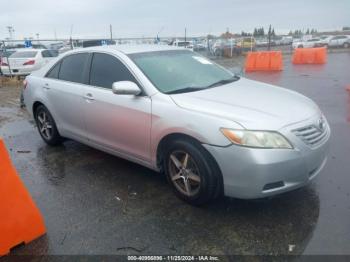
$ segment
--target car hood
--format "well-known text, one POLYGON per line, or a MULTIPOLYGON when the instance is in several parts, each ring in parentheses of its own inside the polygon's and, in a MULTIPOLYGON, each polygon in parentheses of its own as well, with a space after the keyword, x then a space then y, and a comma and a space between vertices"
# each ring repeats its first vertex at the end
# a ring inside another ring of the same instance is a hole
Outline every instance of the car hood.
POLYGON ((310 99, 298 93, 280 87, 242 78, 232 83, 217 87, 199 91, 171 95, 172 99, 179 107, 231 120, 248 129, 267 130, 277 130, 285 126, 305 120, 319 113, 319 109, 315 103, 310 99))

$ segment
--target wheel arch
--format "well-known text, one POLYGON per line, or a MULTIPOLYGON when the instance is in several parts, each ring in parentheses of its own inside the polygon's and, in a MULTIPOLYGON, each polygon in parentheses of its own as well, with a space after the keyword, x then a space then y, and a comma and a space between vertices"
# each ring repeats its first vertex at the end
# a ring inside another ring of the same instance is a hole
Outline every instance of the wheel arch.
POLYGON ((178 132, 173 132, 175 133, 170 133, 162 137, 159 142, 157 146, 156 153, 156 164, 157 168, 162 169, 162 164, 164 153, 166 149, 167 146, 172 142, 178 140, 184 140, 198 145, 210 155, 212 159, 215 163, 217 167, 221 174, 221 171, 217 162, 213 156, 202 146, 202 142, 193 136, 184 133, 178 132))
POLYGON ((211 163, 217 171, 218 176, 216 193, 215 194, 216 197, 222 195, 223 193, 223 179, 222 172, 218 163, 212 154, 204 147, 203 147, 201 141, 196 138, 190 135, 182 133, 177 132, 175 133, 171 133, 164 136, 159 142, 157 146, 156 157, 156 165, 159 171, 161 172, 165 171, 163 169, 164 154, 166 149, 167 144, 168 145, 173 141, 181 139, 196 144, 201 147, 201 149, 205 151, 210 159, 208 159, 209 163, 211 163))
POLYGON ((35 113, 37 108, 41 105, 46 106, 40 101, 36 101, 33 103, 32 110, 33 115, 35 118, 35 113))

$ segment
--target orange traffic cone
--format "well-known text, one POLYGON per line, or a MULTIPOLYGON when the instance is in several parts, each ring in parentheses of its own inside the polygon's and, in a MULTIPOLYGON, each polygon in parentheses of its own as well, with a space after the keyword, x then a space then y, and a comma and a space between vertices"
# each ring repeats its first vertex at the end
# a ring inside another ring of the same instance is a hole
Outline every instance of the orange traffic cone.
POLYGON ((21 180, 12 164, 4 143, 0 137, 0 256, 8 254, 11 248, 23 243, 26 244, 46 233, 46 231, 43 218, 21 180))

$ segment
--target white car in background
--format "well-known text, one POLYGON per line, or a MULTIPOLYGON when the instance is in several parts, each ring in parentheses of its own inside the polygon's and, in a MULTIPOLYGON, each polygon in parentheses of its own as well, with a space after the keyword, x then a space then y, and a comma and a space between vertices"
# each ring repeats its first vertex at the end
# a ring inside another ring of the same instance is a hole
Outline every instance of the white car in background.
POLYGON ((171 45, 179 47, 187 48, 193 51, 193 45, 192 41, 186 41, 176 40, 174 41, 173 41, 171 45))
POLYGON ((325 36, 321 36, 319 41, 314 45, 317 47, 319 47, 328 46, 330 39, 334 38, 332 37, 334 36, 330 36, 324 35, 325 36))
POLYGON ((320 38, 312 38, 310 39, 305 41, 301 41, 293 42, 292 47, 294 48, 292 49, 299 48, 311 48, 316 47, 320 40, 320 38))
POLYGON ((283 36, 281 40, 281 44, 284 45, 289 45, 293 43, 293 37, 291 36, 283 36))
POLYGON ((334 36, 330 38, 327 44, 330 47, 340 47, 349 48, 350 46, 350 36, 346 35, 337 35, 339 36, 334 36))
POLYGON ((5 75, 14 75, 18 76, 23 75, 28 75, 32 72, 39 69, 59 54, 51 50, 45 49, 33 49, 19 49, 14 53, 8 57, 7 61, 2 61, 1 66, 1 72, 5 75))

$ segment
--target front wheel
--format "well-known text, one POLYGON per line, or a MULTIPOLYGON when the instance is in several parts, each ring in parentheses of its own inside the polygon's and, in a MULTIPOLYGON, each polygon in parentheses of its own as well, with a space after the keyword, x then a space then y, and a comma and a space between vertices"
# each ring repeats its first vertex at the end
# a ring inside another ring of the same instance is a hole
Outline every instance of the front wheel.
POLYGON ((62 138, 59 133, 54 120, 48 109, 45 106, 41 105, 36 109, 35 114, 35 119, 38 130, 40 135, 45 142, 50 145, 56 145, 61 144, 62 140, 62 138))
POLYGON ((179 198, 193 205, 202 205, 221 195, 222 189, 221 191, 222 185, 221 174, 217 165, 213 158, 200 144, 193 141, 181 140, 177 140, 170 144, 166 151, 165 158, 163 162, 164 168, 167 178, 175 193, 179 198))

